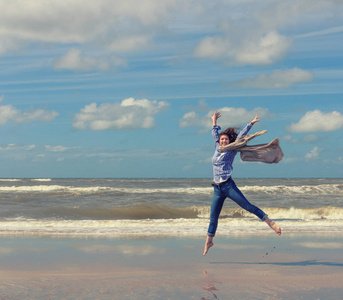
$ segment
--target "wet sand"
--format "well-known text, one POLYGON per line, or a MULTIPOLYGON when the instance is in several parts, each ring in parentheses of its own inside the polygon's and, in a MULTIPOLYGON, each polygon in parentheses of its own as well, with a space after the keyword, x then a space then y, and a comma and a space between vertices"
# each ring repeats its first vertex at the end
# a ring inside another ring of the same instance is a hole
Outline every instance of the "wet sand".
POLYGON ((205 238, 170 238, 160 237, 150 238, 138 237, 127 239, 114 238, 31 236, 0 236, 0 299, 342 299, 343 291, 343 233, 316 234, 285 233, 280 237, 273 234, 234 236, 230 237, 218 235, 214 240, 215 244, 204 258, 202 254, 205 238))

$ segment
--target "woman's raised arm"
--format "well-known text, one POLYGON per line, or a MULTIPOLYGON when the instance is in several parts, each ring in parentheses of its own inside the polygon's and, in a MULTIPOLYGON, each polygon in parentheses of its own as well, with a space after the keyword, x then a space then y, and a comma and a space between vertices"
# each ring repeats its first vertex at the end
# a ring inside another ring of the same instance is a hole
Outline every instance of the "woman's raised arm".
POLYGON ((213 122, 213 126, 217 125, 217 119, 221 117, 221 113, 219 111, 215 111, 215 113, 211 116, 209 117, 211 118, 213 122))

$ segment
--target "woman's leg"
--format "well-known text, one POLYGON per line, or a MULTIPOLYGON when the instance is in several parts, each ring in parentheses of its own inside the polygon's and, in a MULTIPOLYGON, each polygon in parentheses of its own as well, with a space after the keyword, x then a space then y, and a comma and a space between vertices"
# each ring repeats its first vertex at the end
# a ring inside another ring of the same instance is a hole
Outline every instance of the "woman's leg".
POLYGON ((222 193, 220 188, 214 187, 214 191, 211 204, 210 221, 210 223, 208 229, 208 236, 210 236, 214 237, 217 229, 219 216, 223 206, 226 196, 222 193))
POLYGON ((231 180, 231 186, 226 191, 226 196, 233 200, 234 201, 241 207, 249 212, 254 214, 263 221, 264 221, 279 235, 281 235, 281 228, 274 222, 269 219, 267 214, 264 213, 261 209, 256 206, 252 205, 246 198, 238 188, 232 179, 231 180))
POLYGON ((208 232, 203 255, 205 255, 208 251, 213 245, 213 238, 215 235, 218 224, 218 219, 224 203, 224 201, 226 197, 222 194, 220 189, 216 187, 214 187, 214 191, 211 204, 210 223, 208 228, 208 232))
POLYGON ((279 235, 281 235, 281 229, 276 223, 272 221, 267 217, 266 216, 265 222, 279 235))
POLYGON ((230 185, 228 185, 226 191, 225 189, 226 196, 233 200, 235 202, 241 207, 251 213, 255 215, 259 218, 264 221, 267 216, 263 211, 256 206, 251 204, 242 193, 236 185, 234 181, 231 178, 230 183, 230 185))

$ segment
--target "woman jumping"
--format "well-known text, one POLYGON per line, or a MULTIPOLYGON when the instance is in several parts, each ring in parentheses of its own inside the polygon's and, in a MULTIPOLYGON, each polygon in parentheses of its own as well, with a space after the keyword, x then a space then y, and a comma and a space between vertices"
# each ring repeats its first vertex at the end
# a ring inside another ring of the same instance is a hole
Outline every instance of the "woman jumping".
POLYGON ((281 229, 275 222, 271 221, 263 211, 249 202, 237 187, 231 176, 233 168, 232 165, 237 152, 235 150, 222 153, 219 151, 219 147, 227 145, 233 142, 238 138, 247 134, 254 124, 260 120, 258 114, 238 135, 236 132, 236 128, 232 127, 226 129, 219 134, 218 132, 221 128, 217 124, 217 120, 221 115, 219 111, 216 111, 211 118, 213 122, 212 135, 215 145, 215 152, 212 159, 214 177, 213 181, 214 191, 212 199, 210 217, 210 221, 203 255, 205 255, 213 245, 213 238, 215 235, 218 223, 219 216, 226 198, 230 198, 231 199, 244 209, 254 214, 263 221, 264 221, 279 235, 281 235, 281 229))

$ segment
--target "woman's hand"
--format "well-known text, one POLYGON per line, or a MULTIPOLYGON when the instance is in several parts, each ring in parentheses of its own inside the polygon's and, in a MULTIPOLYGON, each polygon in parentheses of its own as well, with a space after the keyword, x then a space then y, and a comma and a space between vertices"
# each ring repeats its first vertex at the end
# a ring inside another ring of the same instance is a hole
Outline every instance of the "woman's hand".
POLYGON ((249 123, 252 125, 256 124, 255 123, 260 121, 259 118, 260 117, 256 114, 255 118, 249 123))
POLYGON ((215 113, 211 116, 209 117, 211 118, 213 122, 213 126, 217 125, 217 119, 221 117, 221 113, 219 111, 215 111, 215 113))

